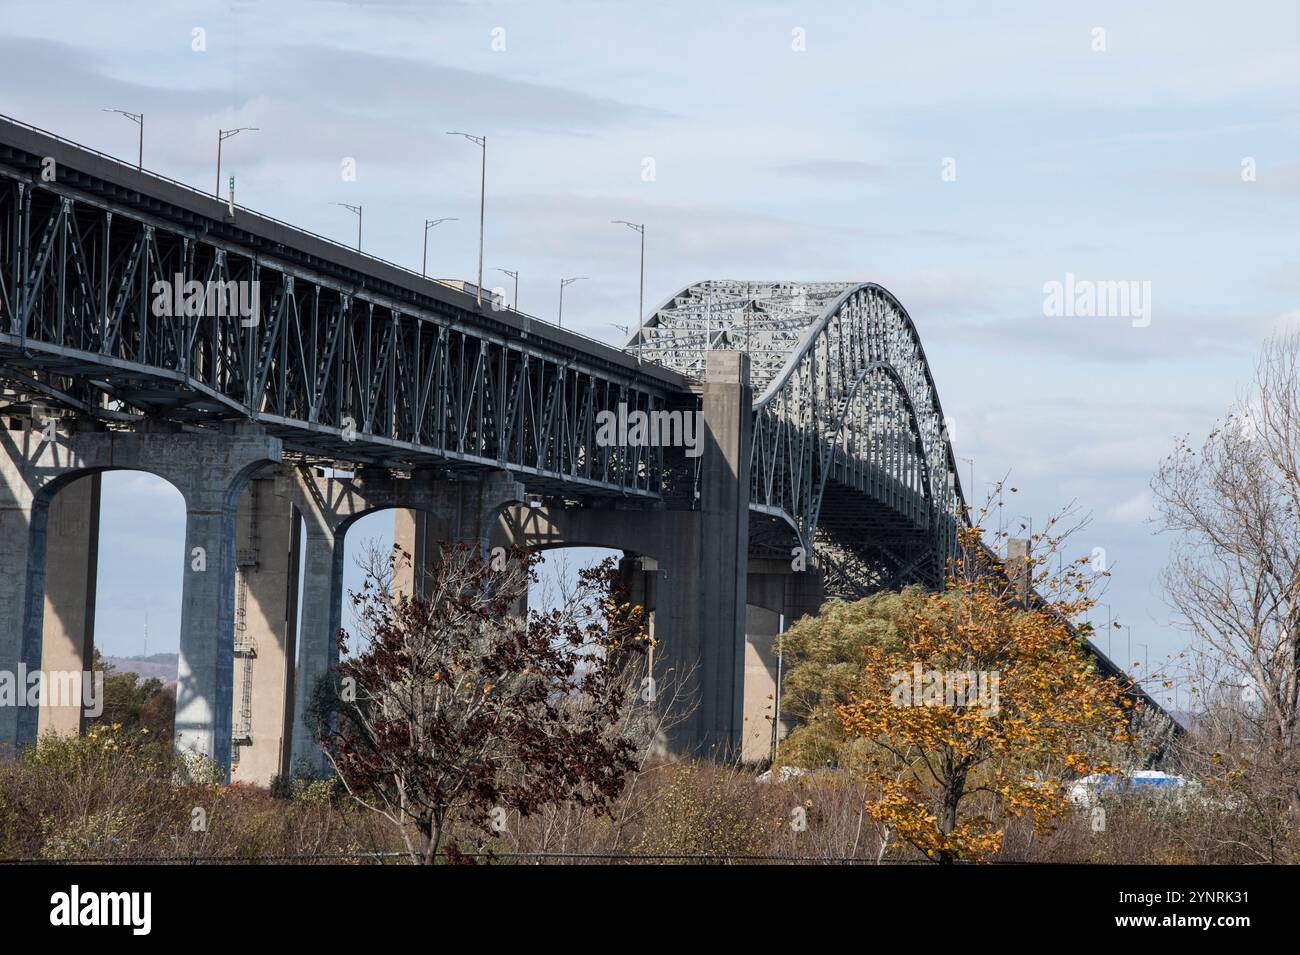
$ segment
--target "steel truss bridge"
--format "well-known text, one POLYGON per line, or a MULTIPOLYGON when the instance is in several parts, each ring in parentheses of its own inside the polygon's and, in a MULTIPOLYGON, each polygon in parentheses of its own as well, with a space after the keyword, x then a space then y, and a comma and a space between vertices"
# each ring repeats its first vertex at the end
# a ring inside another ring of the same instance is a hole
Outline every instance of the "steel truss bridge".
POLYGON ((702 282, 681 290, 652 312, 622 349, 612 348, 437 282, 14 121, 0 119, 0 410, 13 416, 41 408, 118 428, 156 419, 197 427, 252 419, 283 440, 286 452, 304 461, 460 472, 508 471, 535 495, 574 502, 605 501, 626 508, 691 508, 698 498, 698 465, 672 448, 602 446, 595 438, 602 410, 697 410, 708 350, 738 350, 750 356, 753 399, 750 438, 750 554, 788 559, 796 547, 816 556, 830 594, 856 595, 913 581, 938 584, 966 512, 942 411, 915 325, 888 291, 871 283, 702 282), (233 310, 196 316, 157 305, 177 281, 259 290, 256 322, 233 310))

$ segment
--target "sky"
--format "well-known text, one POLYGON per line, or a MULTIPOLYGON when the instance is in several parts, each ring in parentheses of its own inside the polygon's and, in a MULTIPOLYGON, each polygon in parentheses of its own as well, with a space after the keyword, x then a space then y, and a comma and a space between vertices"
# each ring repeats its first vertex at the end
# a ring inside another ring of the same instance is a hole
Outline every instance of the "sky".
MULTIPOLYGON (((239 203, 344 242, 355 240, 356 219, 335 201, 363 205, 365 251, 419 269, 423 220, 455 217, 429 232, 429 274, 473 280, 477 266, 479 149, 448 130, 487 136, 485 284, 514 288, 498 268, 518 270, 521 309, 554 321, 561 277, 588 276, 565 291, 564 325, 613 343, 637 313, 638 236, 610 219, 646 222, 646 309, 702 278, 874 281, 893 291, 917 323, 946 414, 968 495, 980 499, 1005 474, 1018 489, 1005 510, 1036 522, 1072 503, 1092 520, 1074 543, 1080 553, 1106 552, 1109 613, 1131 628, 1134 658, 1156 660, 1184 646, 1157 584, 1168 542, 1154 533, 1149 478, 1178 435, 1204 436, 1249 382, 1255 351, 1271 331, 1300 322, 1300 5, 1290 2, 1011 3, 813 3, 451 2, 308 0, 164 3, 71 1, 6 5, 0 29, 0 112, 125 159, 134 158, 136 128, 105 106, 145 113, 145 167, 205 189, 214 185, 217 128, 259 127, 225 142, 222 175, 235 175, 239 203), (1044 314, 1045 284, 1075 280, 1149 282, 1150 319, 1044 314)), ((142 475, 114 475, 106 482, 97 642, 109 652, 136 652, 145 607, 150 611, 151 650, 176 646, 182 516, 179 495, 142 475)))

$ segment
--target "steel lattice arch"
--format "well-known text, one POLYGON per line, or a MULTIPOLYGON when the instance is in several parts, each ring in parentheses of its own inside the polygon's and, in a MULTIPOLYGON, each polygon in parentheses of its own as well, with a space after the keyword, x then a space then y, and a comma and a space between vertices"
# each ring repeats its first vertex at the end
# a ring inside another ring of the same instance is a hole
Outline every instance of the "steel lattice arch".
POLYGON ((749 353, 754 394, 751 452, 751 553, 784 556, 793 544, 816 554, 831 591, 853 596, 915 580, 938 586, 966 512, 941 406, 916 328, 903 306, 889 291, 873 283, 829 283, 704 281, 681 290, 656 309, 626 346, 630 351, 694 377, 702 376, 707 350, 733 349, 749 353))

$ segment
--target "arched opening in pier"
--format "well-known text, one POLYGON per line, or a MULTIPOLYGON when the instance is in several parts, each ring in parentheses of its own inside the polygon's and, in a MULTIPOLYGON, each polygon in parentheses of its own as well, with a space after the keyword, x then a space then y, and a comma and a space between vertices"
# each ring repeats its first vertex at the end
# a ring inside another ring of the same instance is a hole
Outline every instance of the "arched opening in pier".
POLYGON ((581 546, 560 546, 541 549, 537 569, 537 580, 529 586, 528 603, 530 608, 543 612, 565 606, 566 602, 581 598, 579 588, 581 571, 592 568, 607 560, 612 560, 617 564, 624 556, 622 551, 610 548, 581 546))
POLYGON ((144 471, 112 470, 82 475, 57 489, 50 503, 46 537, 45 586, 42 626, 41 668, 46 674, 89 673, 97 649, 105 672, 103 697, 76 705, 52 693, 42 704, 36 732, 67 734, 82 731, 88 722, 104 721, 148 728, 153 735, 170 737, 174 720, 185 552, 186 502, 177 488, 160 477, 144 471))
MULTIPOLYGON (((351 634, 356 633, 361 623, 353 598, 353 594, 361 594, 367 579, 401 590, 410 590, 410 585, 398 567, 397 578, 393 578, 392 559, 396 525, 401 526, 401 517, 410 514, 391 507, 371 511, 350 524, 346 529, 343 542, 344 549, 341 621, 343 628, 351 634)), ((354 640, 349 646, 349 652, 356 652, 357 646, 354 640)))

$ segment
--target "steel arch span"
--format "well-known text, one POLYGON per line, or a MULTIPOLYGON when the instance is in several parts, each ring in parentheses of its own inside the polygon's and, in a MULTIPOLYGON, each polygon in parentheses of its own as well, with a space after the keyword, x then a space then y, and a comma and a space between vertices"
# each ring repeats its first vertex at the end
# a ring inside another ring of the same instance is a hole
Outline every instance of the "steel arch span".
POLYGON ((828 283, 705 281, 684 288, 657 308, 627 345, 644 360, 660 362, 691 377, 702 378, 708 350, 731 349, 749 353, 754 394, 750 455, 751 556, 789 557, 792 546, 817 555, 830 592, 853 596, 914 581, 937 585, 967 515, 942 408, 917 330, 906 310, 889 291, 874 283, 828 283))

